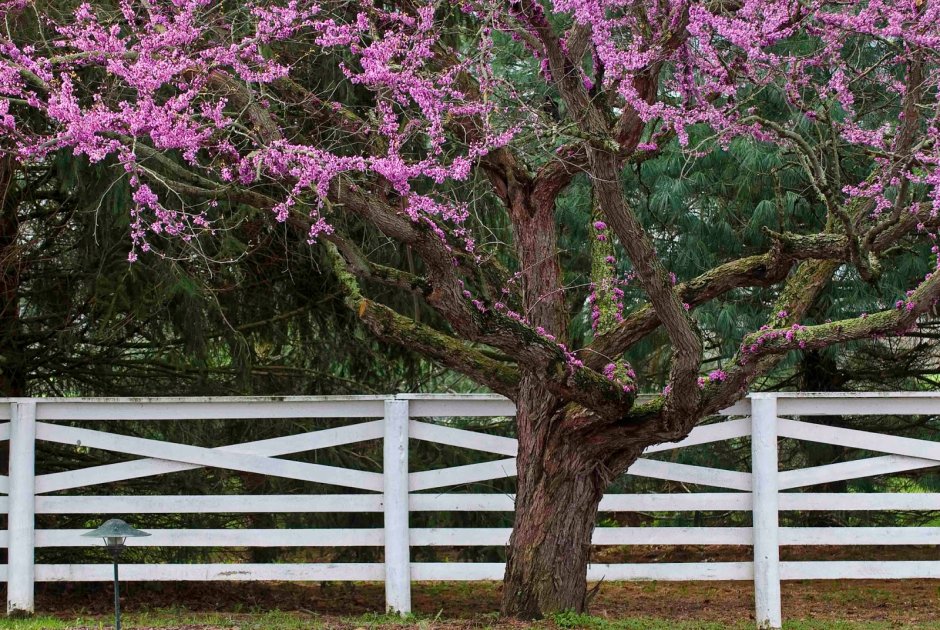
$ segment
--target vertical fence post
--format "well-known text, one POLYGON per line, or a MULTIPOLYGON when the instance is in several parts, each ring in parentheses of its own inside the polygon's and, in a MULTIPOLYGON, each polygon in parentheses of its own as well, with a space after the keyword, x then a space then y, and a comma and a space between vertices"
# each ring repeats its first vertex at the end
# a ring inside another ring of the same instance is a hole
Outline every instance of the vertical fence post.
POLYGON ((777 425, 777 398, 772 394, 751 393, 752 445, 753 548, 756 616, 757 627, 761 629, 780 629, 782 624, 779 555, 778 511, 779 507, 777 425))
POLYGON ((411 612, 411 585, 410 562, 408 451, 409 404, 407 400, 385 400, 385 425, 383 459, 384 494, 385 574, 386 610, 404 615, 411 612))
POLYGON ((35 468, 36 402, 11 402, 11 418, 9 452, 9 486, 7 594, 7 614, 13 616, 30 615, 34 610, 34 603, 35 491, 35 468))

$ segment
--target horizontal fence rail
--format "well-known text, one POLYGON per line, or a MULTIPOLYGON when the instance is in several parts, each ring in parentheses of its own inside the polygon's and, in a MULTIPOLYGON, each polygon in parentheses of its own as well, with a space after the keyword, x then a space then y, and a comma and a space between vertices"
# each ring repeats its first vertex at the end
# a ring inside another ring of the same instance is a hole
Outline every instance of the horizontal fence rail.
MULTIPOLYGON (((112 567, 104 564, 36 564, 35 548, 97 546, 101 542, 81 536, 86 530, 36 528, 38 515, 356 513, 383 514, 383 526, 368 528, 316 529, 148 529, 152 536, 132 543, 151 547, 312 548, 373 547, 384 549, 383 563, 287 563, 127 564, 121 569, 124 580, 214 580, 385 581, 388 609, 409 612, 413 581, 502 579, 504 564, 483 562, 411 562, 412 547, 502 547, 508 543, 511 528, 410 527, 409 514, 427 512, 513 512, 513 494, 452 492, 446 489, 516 476, 516 439, 457 428, 441 417, 512 417, 516 411, 511 401, 492 395, 402 395, 338 397, 127 399, 0 399, 0 440, 10 440, 10 472, 0 480, 0 513, 7 514, 7 529, 0 532, 0 548, 7 548, 7 565, 0 565, 0 579, 8 583, 8 612, 34 610, 34 582, 109 580, 112 567), (58 493, 177 472, 211 468, 319 484, 335 493, 275 495, 62 495, 58 493), (213 421, 317 418, 357 420, 352 424, 214 448, 102 431, 100 421, 213 421), (36 442, 99 450, 136 458, 68 471, 36 474, 36 442), (382 473, 285 459, 291 455, 371 441, 382 441, 382 473), (410 470, 407 453, 414 440, 490 454, 492 461, 427 470, 410 470), (95 430, 78 425, 95 420, 95 430)), ((749 473, 641 457, 626 474, 707 487, 713 491, 681 494, 607 494, 600 503, 601 512, 752 511, 752 527, 597 527, 593 545, 725 545, 753 547, 753 561, 590 565, 589 580, 754 580, 758 626, 781 627, 780 581, 797 579, 940 578, 940 561, 779 561, 780 546, 847 545, 935 545, 940 543, 939 527, 780 527, 780 511, 940 510, 939 493, 838 493, 797 491, 815 485, 940 466, 940 443, 817 424, 798 419, 809 416, 940 415, 940 393, 828 394, 755 394, 721 413, 722 421, 696 427, 682 442, 648 447, 646 455, 728 440, 751 439, 751 465, 749 473), (879 454, 852 461, 781 471, 777 461, 779 438, 837 445, 879 454)))

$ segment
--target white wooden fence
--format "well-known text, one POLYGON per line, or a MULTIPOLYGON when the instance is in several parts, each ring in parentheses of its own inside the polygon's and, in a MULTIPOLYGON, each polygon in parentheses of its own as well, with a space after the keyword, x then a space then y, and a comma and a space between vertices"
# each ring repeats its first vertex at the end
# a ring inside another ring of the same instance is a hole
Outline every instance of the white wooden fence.
MULTIPOLYGON (((445 580, 500 580, 502 563, 411 563, 411 546, 503 546, 511 535, 508 528, 409 528, 409 512, 446 511, 512 512, 512 495, 425 491, 515 476, 516 440, 430 423, 427 418, 514 415, 514 405, 498 396, 402 395, 397 396, 190 399, 0 399, 0 440, 10 439, 10 475, 0 477, 0 511, 8 514, 8 530, 0 533, 0 547, 8 547, 8 564, 0 567, 0 578, 8 582, 8 611, 33 611, 35 581, 109 581, 109 564, 34 564, 36 547, 72 547, 102 544, 79 535, 87 530, 35 529, 35 516, 49 514, 265 513, 360 512, 384 513, 384 529, 205 529, 149 530, 153 537, 130 541, 130 545, 221 547, 385 547, 383 563, 225 564, 127 564, 121 569, 124 580, 328 580, 385 581, 388 609, 410 611, 410 582, 445 580), (179 496, 63 496, 61 491, 203 467, 211 467, 339 486, 359 493, 307 495, 179 496), (355 417, 366 422, 213 449, 79 428, 79 421, 241 419, 355 417), (133 455, 138 459, 58 473, 35 475, 35 443, 39 440, 133 455), (384 474, 282 459, 278 456, 379 439, 384 439, 384 474), (422 440, 499 455, 495 461, 424 471, 408 471, 408 440, 422 440)), ((698 427, 681 443, 652 446, 647 453, 751 436, 753 472, 732 471, 643 458, 633 465, 628 474, 719 488, 721 492, 607 495, 601 503, 601 511, 753 511, 753 527, 598 527, 592 541, 597 545, 752 545, 754 562, 595 564, 588 567, 589 580, 754 580, 758 626, 772 628, 781 626, 780 579, 940 578, 940 560, 877 562, 831 561, 780 562, 780 545, 934 545, 940 543, 940 527, 779 528, 779 510, 940 510, 940 493, 833 493, 787 492, 822 483, 940 466, 940 443, 812 424, 793 419, 802 416, 940 414, 940 394, 756 394, 721 413, 727 420, 698 427), (805 469, 778 471, 777 437, 841 445, 885 455, 805 469)), ((146 516, 132 524, 146 528, 146 516)))

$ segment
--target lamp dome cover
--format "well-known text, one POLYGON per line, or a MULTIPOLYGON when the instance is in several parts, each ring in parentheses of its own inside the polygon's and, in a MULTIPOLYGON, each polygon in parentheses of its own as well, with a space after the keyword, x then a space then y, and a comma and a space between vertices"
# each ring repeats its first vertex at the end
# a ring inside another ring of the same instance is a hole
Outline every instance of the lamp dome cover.
POLYGON ((81 535, 89 537, 110 538, 143 537, 152 535, 151 534, 137 529, 129 525, 121 519, 110 519, 96 529, 81 535))

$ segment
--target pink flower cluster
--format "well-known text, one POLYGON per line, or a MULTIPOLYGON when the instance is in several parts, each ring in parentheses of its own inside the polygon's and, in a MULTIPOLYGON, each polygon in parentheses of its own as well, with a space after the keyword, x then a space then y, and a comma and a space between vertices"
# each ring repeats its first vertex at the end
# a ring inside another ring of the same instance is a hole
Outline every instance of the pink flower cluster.
POLYGON ((799 340, 799 332, 806 330, 805 326, 795 323, 786 329, 772 329, 768 326, 762 326, 757 337, 744 345, 741 349, 741 354, 745 357, 750 354, 756 354, 767 344, 775 340, 783 338, 790 342, 796 340, 799 348, 802 349, 806 347, 806 340, 799 340))
POLYGON ((629 363, 624 362, 612 363, 607 364, 603 370, 604 376, 609 380, 621 386, 624 392, 633 392, 637 391, 637 376, 635 371, 629 363))
MULTIPOLYGON (((275 182, 289 191, 272 210, 279 222, 302 207, 312 220, 310 239, 331 231, 322 203, 333 180, 343 173, 360 173, 383 178, 401 198, 411 219, 452 224, 465 249, 473 251, 473 238, 460 226, 468 214, 465 206, 415 188, 416 183, 435 185, 467 179, 477 158, 509 142, 517 129, 502 125, 495 100, 465 93, 458 84, 461 74, 479 74, 482 89, 489 89, 490 74, 480 69, 488 60, 489 36, 481 37, 480 56, 439 64, 440 25, 432 3, 419 6, 415 13, 387 9, 365 0, 352 12, 344 3, 291 0, 280 2, 249 0, 227 15, 213 0, 181 0, 147 3, 119 0, 116 15, 90 3, 79 4, 70 20, 53 25, 58 37, 46 51, 0 38, 0 139, 13 143, 21 160, 39 160, 62 148, 97 162, 113 155, 124 162, 136 188, 152 177, 138 162, 133 145, 138 141, 161 152, 178 151, 194 170, 206 170, 222 181, 248 186, 275 182), (289 76, 291 65, 278 59, 276 44, 287 41, 312 45, 311 54, 341 53, 349 60, 341 67, 350 82, 376 94, 375 124, 359 131, 383 139, 384 153, 349 154, 347 138, 337 138, 336 147, 296 142, 292 131, 284 129, 274 138, 244 132, 245 120, 238 120, 249 100, 272 106, 262 87, 289 76), (53 129, 48 135, 24 132, 8 98, 15 98, 48 117, 53 129), (478 134, 463 148, 450 145, 444 128, 450 119, 480 120, 478 134), (109 82, 82 82, 86 65, 106 69, 109 82), (233 93, 240 103, 232 107, 233 93)), ((205 210, 169 209, 154 196, 163 188, 152 186, 135 196, 133 247, 142 249, 148 234, 191 235, 200 232, 200 222, 179 219, 185 215, 205 217, 205 210)), ((29 0, 0 3, 0 15, 25 9, 29 0)))
POLYGON ((707 376, 699 377, 697 383, 700 388, 704 388, 708 383, 721 382, 728 378, 728 374, 722 369, 717 369, 710 372, 707 376))

